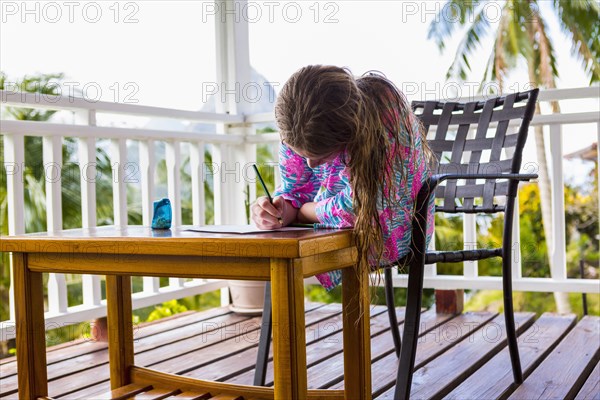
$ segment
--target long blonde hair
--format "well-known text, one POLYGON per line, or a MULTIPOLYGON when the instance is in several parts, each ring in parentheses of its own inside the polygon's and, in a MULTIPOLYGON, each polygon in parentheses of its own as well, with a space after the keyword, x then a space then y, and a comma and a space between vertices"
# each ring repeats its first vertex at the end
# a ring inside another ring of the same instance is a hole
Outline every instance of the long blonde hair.
POLYGON ((275 109, 276 120, 283 140, 291 146, 316 156, 331 154, 335 151, 343 152, 348 157, 344 161, 349 169, 350 181, 353 192, 353 209, 355 216, 354 235, 359 257, 359 268, 368 268, 368 264, 380 266, 384 251, 383 230, 380 221, 378 205, 399 204, 402 196, 411 193, 406 184, 398 185, 396 173, 400 173, 402 183, 406 183, 407 178, 404 166, 405 156, 399 149, 403 147, 414 148, 417 135, 421 135, 421 144, 429 161, 431 153, 426 144, 422 127, 413 113, 407 100, 394 84, 378 72, 369 72, 356 79, 348 69, 334 66, 313 65, 302 68, 292 75, 283 87, 278 97, 275 109))

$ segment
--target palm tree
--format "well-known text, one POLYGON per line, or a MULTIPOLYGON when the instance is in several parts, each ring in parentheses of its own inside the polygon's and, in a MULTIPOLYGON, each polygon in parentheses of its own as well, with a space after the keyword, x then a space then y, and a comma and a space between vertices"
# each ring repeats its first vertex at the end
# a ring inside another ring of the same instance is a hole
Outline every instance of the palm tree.
MULTIPOLYGON (((483 38, 487 35, 493 35, 493 40, 482 82, 496 81, 501 91, 508 72, 517 68, 521 59, 526 62, 530 85, 535 87, 554 88, 558 73, 552 39, 548 34, 546 18, 542 15, 538 0, 507 0, 503 3, 491 3, 501 7, 501 13, 498 21, 491 21, 489 17, 489 3, 470 0, 449 0, 429 28, 428 38, 435 40, 441 52, 445 49, 444 41, 452 35, 458 27, 468 27, 456 51, 455 59, 448 70, 446 78, 465 80, 471 69, 469 61, 474 55, 479 55, 483 38)), ((544 3, 556 16, 563 31, 572 42, 572 53, 581 61, 583 69, 590 77, 590 84, 600 80, 600 7, 595 0, 552 0, 544 3)), ((536 149, 539 166, 539 183, 545 238, 552 238, 551 191, 542 126, 536 126, 535 131, 536 149)), ((570 307, 565 294, 554 293, 558 312, 570 312, 570 307)), ((558 102, 551 102, 553 112, 560 112, 558 102)), ((550 266, 554 262, 549 254, 550 266)), ((541 112, 538 104, 537 113, 541 112)))

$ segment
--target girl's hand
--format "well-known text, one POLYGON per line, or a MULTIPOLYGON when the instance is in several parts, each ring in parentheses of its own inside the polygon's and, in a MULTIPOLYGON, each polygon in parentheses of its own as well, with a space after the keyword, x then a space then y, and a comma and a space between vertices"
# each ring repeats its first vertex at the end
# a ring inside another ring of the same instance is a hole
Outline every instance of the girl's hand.
POLYGON ((257 199, 256 201, 251 207, 252 220, 259 229, 276 229, 288 225, 296 219, 297 210, 282 197, 277 197, 273 200, 273 204, 270 203, 268 197, 264 196, 257 199))

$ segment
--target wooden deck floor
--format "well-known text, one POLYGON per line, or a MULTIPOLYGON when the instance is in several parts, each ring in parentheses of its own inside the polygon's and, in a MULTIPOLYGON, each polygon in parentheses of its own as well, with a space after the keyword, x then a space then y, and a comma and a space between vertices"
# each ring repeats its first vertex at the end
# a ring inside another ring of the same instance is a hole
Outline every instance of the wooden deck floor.
MULTIPOLYGON (((527 399, 552 398, 600 399, 600 317, 586 317, 577 323, 575 317, 544 314, 537 321, 531 313, 519 313, 516 317, 520 332, 519 345, 526 382, 518 388, 513 387, 508 351, 505 344, 503 316, 488 312, 476 312, 453 315, 438 314, 433 310, 423 311, 421 334, 412 389, 412 398, 490 399, 495 398, 527 399)), ((252 385, 261 317, 252 317, 231 313, 225 307, 204 312, 189 312, 141 326, 135 331, 136 345, 135 364, 163 371, 207 379, 252 385)), ((110 390, 107 343, 79 341, 49 348, 47 354, 50 397, 68 399, 93 399, 110 390)), ((343 388, 342 329, 341 304, 326 305, 311 303, 306 305, 308 380, 310 388, 343 388)), ((392 397, 397 364, 384 306, 376 306, 371 311, 373 398, 386 399, 392 397)), ((2 400, 17 398, 16 362, 13 358, 0 361, 0 396, 2 400)), ((397 309, 399 323, 403 321, 404 309, 397 309)), ((272 383, 273 371, 270 363, 267 380, 272 383)))

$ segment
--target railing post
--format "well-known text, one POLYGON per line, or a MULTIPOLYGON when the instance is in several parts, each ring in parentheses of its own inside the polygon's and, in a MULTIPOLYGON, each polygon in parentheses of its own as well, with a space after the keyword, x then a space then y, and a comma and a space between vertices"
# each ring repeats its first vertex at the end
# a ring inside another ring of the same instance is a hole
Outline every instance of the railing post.
MULTIPOLYGON (((154 190, 155 155, 154 140, 141 140, 138 144, 140 168, 142 207, 143 226, 151 226, 153 212, 154 190)), ((155 277, 143 277, 143 291, 148 294, 153 293, 158 293, 160 286, 159 278, 155 277)))
POLYGON ((279 159, 279 143, 274 144, 276 145, 271 145, 270 148, 273 159, 275 161, 274 172, 273 170, 274 176, 274 184, 276 189, 281 183, 281 176, 278 163, 279 159))
MULTIPOLYGON (((25 233, 24 202, 24 170, 25 166, 24 145, 24 136, 16 134, 8 134, 4 136, 4 158, 7 182, 8 222, 8 235, 19 235, 25 233)), ((15 306, 13 265, 15 264, 11 255, 10 262, 9 310, 10 320, 15 321, 15 306)))
POLYGON ((110 158, 112 166, 113 178, 113 202, 114 224, 118 226, 127 226, 128 222, 127 206, 126 177, 126 167, 127 157, 126 138, 119 138, 117 139, 112 139, 110 147, 110 158))
MULTIPOLYGON (((43 162, 46 196, 47 232, 55 232, 62 229, 61 177, 62 165, 62 137, 58 136, 47 136, 43 138, 43 162)), ((66 313, 68 305, 67 286, 64 274, 58 274, 50 273, 48 280, 48 305, 50 313, 66 313)))
MULTIPOLYGON (((96 150, 96 138, 92 137, 79 138, 78 143, 78 150, 80 174, 81 193, 82 225, 84 229, 97 226, 96 209, 96 181, 97 177, 96 150)), ((100 305, 101 301, 101 292, 100 277, 97 275, 88 275, 82 275, 82 282, 83 304, 91 307, 100 305)), ((75 112, 76 120, 90 126, 96 126, 96 114, 94 110, 75 112)))
POLYGON ((142 214, 143 222, 143 226, 150 226, 151 224, 153 213, 154 190, 155 156, 154 140, 140 140, 139 145, 140 177, 141 181, 142 214))
POLYGON ((193 225, 203 225, 206 223, 205 214, 205 192, 204 188, 205 170, 206 172, 204 161, 204 141, 190 142, 190 162, 191 174, 192 196, 193 225))
MULTIPOLYGON (((475 250, 478 246, 477 247, 476 216, 473 214, 463 214, 463 244, 464 250, 475 250)), ((464 276, 470 278, 476 278, 478 275, 478 263, 475 259, 475 261, 464 261, 463 264, 464 276)))
POLYGON ((518 192, 515 201, 513 218, 512 233, 512 239, 513 243, 511 255, 512 259, 512 276, 513 280, 522 278, 522 263, 521 250, 523 247, 521 246, 520 229, 519 199, 518 192))
MULTIPOLYGON (((172 208, 172 226, 179 226, 182 224, 181 219, 180 180, 181 153, 180 148, 180 142, 176 140, 166 142, 165 152, 167 173, 167 178, 168 196, 170 200, 172 208)), ((184 284, 184 279, 169 277, 169 286, 173 288, 181 288, 184 284)))
POLYGON ((552 241, 552 260, 551 264, 552 270, 552 278, 558 280, 564 280, 567 278, 566 269, 566 249, 565 226, 564 192, 563 161, 563 146, 562 142, 561 125, 550 125, 550 148, 552 156, 552 174, 551 178, 552 200, 552 217, 554 230, 552 241))
POLYGON ((180 143, 178 140, 166 142, 165 153, 167 172, 167 176, 168 196, 170 200, 172 208, 172 226, 180 226, 181 224, 180 175, 181 158, 180 143))

